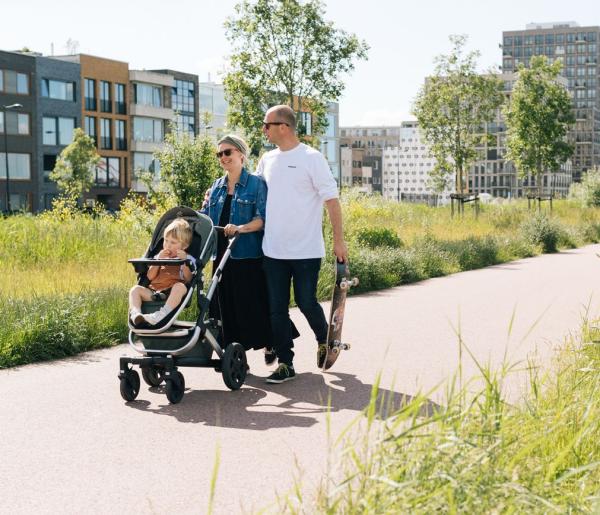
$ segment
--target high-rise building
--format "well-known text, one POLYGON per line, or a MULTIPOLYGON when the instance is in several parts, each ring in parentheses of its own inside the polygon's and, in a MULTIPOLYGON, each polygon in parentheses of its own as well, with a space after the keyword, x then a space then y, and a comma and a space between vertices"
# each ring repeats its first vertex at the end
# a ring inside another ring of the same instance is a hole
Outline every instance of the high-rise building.
POLYGON ((529 23, 524 30, 504 31, 502 45, 503 58, 502 69, 506 74, 515 71, 520 63, 527 67, 533 55, 545 55, 551 62, 561 59, 563 68, 562 75, 567 79, 567 86, 573 97, 573 108, 576 120, 573 132, 575 151, 572 160, 573 180, 579 182, 582 173, 595 166, 600 166, 600 79, 599 75, 600 39, 600 26, 580 26, 574 22, 560 22, 556 23, 529 23))

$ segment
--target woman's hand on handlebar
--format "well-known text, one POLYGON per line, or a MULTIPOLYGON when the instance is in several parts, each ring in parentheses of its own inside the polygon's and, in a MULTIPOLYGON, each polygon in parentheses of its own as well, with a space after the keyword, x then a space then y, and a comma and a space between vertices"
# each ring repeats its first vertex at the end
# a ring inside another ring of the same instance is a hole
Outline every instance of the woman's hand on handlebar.
POLYGON ((240 232, 241 226, 239 226, 232 224, 228 224, 224 226, 224 234, 229 237, 233 237, 236 233, 240 232))

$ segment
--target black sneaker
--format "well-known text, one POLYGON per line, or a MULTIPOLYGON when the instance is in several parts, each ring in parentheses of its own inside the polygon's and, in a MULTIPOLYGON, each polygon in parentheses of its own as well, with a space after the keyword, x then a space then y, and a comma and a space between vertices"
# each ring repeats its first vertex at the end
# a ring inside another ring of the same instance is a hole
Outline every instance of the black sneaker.
POLYGON ((328 344, 326 343, 319 343, 318 345, 317 356, 317 365, 320 370, 324 365, 328 350, 328 344))
POLYGON ((277 357, 275 351, 271 348, 265 348, 264 351, 264 361, 266 365, 271 365, 275 361, 277 357))
POLYGON ((295 372, 292 366, 281 363, 278 367, 266 380, 267 383, 281 383, 295 378, 295 372))

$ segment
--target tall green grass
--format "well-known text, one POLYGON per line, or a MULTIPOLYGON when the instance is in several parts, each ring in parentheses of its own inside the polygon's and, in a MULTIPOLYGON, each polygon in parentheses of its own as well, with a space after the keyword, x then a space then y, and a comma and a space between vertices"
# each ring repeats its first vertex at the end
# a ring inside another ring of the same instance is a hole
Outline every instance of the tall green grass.
MULTIPOLYGON (((0 354, 12 356, 0 358, 0 367, 66 355, 69 341, 72 353, 121 340, 126 330, 126 291, 137 279, 126 259, 143 254, 160 213, 148 209, 133 199, 128 199, 116 217, 96 213, 85 214, 59 204, 56 209, 39 216, 21 215, 0 219, 0 316, 12 322, 0 329, 0 354), (40 341, 63 342, 60 353, 23 352, 18 360, 12 350, 28 339, 21 330, 21 313, 47 312, 45 319, 28 315, 27 324, 31 331, 38 327, 40 341), (71 313, 74 305, 85 307, 92 322, 84 322, 96 331, 87 335, 88 346, 83 346, 74 329, 62 332, 61 327, 69 325, 60 314, 71 313), (123 311, 117 317, 114 306, 123 311)), ((360 283, 351 294, 394 286, 534 255, 546 251, 600 241, 600 208, 580 208, 577 202, 557 201, 552 215, 541 216, 527 210, 526 203, 520 202, 500 206, 484 205, 478 220, 468 210, 463 218, 451 218, 449 209, 390 202, 377 197, 365 197, 349 192, 342 199, 346 237, 349 247, 351 273, 360 278, 360 283)), ((331 229, 325 221, 326 254, 318 284, 318 297, 322 300, 330 297, 333 284, 331 229)))
MULTIPOLYGON (((585 321, 580 338, 568 338, 557 357, 555 366, 545 373, 529 362, 529 388, 520 402, 513 404, 504 397, 503 383, 515 369, 506 363, 496 371, 477 362, 481 375, 478 382, 460 386, 459 377, 450 382, 443 406, 432 405, 425 395, 419 395, 390 414, 383 410, 391 402, 380 397, 376 383, 369 404, 355 426, 348 428, 339 441, 342 472, 325 478, 315 496, 296 486, 295 490, 302 493, 284 499, 282 511, 293 513, 583 513, 599 513, 600 502, 600 330, 585 321), (474 384, 483 385, 473 392, 474 384)), ((468 348, 461 343, 464 356, 469 355, 468 348)))

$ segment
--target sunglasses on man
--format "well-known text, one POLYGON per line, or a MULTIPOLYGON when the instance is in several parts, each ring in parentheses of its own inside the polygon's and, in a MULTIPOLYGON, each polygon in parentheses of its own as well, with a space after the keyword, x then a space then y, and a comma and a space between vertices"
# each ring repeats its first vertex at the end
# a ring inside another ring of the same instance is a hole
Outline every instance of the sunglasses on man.
POLYGON ((283 125, 289 126, 289 124, 284 122, 263 122, 263 126, 265 130, 269 130, 271 126, 276 125, 274 126, 283 125))
POLYGON ((235 149, 225 149, 225 150, 217 152, 216 153, 217 158, 219 159, 223 157, 223 156, 230 157, 233 151, 237 150, 235 149))

